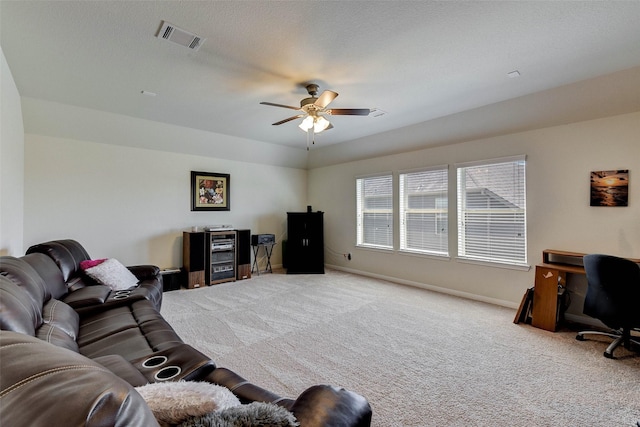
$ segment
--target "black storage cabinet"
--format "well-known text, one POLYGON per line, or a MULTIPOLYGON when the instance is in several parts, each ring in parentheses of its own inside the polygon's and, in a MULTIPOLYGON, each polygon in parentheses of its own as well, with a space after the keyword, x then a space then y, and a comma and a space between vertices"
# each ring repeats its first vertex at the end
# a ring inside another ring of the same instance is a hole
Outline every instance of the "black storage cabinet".
POLYGON ((286 265, 288 274, 300 274, 305 273, 324 274, 324 253, 323 230, 323 212, 287 212, 287 226, 286 265))

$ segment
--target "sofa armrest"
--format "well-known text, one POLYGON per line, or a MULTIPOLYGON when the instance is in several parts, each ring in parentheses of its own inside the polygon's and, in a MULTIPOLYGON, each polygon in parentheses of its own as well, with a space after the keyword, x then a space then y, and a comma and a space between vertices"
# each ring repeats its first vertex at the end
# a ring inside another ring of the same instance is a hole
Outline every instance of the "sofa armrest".
POLYGON ((93 361, 98 363, 108 369, 116 375, 126 381, 133 386, 136 387, 142 386, 148 384, 148 382, 144 375, 129 362, 121 356, 117 354, 95 357, 93 361))
POLYGON ((282 397, 270 391, 251 383, 231 370, 224 368, 216 368, 206 379, 206 381, 225 387, 232 391, 239 399, 244 404, 254 402, 274 403, 289 409, 294 402, 293 400, 282 397))
POLYGON ((0 331, 0 358, 3 362, 0 366, 0 387, 2 399, 2 409, 0 413, 0 425, 16 427, 81 426, 89 427, 118 426, 158 426, 156 419, 144 400, 130 384, 115 375, 102 366, 81 355, 26 335, 8 331, 0 331))
POLYGON ((150 299, 151 290, 141 287, 127 290, 115 291, 104 285, 94 285, 78 289, 68 294, 62 301, 69 305, 80 315, 86 315, 125 305, 129 305, 133 302, 145 299, 150 299))
POLYGON ((327 385, 316 385, 303 392, 294 403, 290 410, 293 412, 301 427, 325 427, 338 426, 361 427, 369 427, 371 423, 372 411, 368 401, 362 396, 346 389, 327 385))
POLYGON ((367 400, 362 396, 354 392, 338 387, 326 385, 316 385, 305 390, 295 401, 290 399, 281 397, 274 393, 249 382, 231 370, 224 368, 216 368, 205 380, 225 387, 232 391, 240 400, 244 404, 256 401, 277 404, 293 412, 301 427, 332 427, 336 426, 353 427, 369 427, 371 423, 372 410, 367 400))
POLYGON ((136 277, 139 281, 138 285, 138 289, 146 289, 145 298, 151 301, 159 312, 160 311, 162 302, 163 292, 163 278, 159 267, 152 265, 139 265, 137 266, 129 266, 127 267, 136 277))
POLYGON ((64 302, 76 310, 80 308, 104 304, 111 293, 111 289, 109 287, 102 285, 94 285, 80 288, 66 295, 62 300, 64 302))
POLYGON ((160 275, 160 268, 154 265, 138 265, 136 266, 127 266, 127 268, 140 281, 146 280, 153 279, 160 275))
POLYGON ((207 377, 208 374, 216 368, 215 363, 207 356, 187 344, 181 344, 155 352, 134 360, 131 360, 131 364, 150 382, 175 381, 200 381, 207 377))

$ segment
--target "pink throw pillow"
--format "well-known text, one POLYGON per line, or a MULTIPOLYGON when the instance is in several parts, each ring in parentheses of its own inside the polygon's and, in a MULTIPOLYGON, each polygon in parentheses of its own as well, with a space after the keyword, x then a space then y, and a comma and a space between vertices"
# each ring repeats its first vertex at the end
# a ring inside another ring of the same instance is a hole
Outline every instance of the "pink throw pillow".
POLYGON ((80 267, 83 271, 84 270, 94 267, 106 261, 106 259, 97 259, 93 260, 85 260, 80 262, 80 267))

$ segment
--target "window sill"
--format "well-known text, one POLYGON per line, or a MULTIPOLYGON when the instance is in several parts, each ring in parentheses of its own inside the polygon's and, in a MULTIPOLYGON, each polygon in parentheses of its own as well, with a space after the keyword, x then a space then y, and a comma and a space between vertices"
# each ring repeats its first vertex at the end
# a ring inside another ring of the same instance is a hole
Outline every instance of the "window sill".
POLYGON ((461 257, 456 257, 456 260, 462 263, 466 263, 470 264, 481 265, 498 268, 523 271, 527 271, 531 270, 531 266, 524 264, 511 264, 494 261, 486 261, 461 257))
POLYGON ((390 247, 377 246, 371 245, 356 245, 356 248, 375 251, 388 253, 394 251, 394 249, 390 247))
POLYGON ((423 258, 427 258, 444 261, 450 261, 451 257, 447 254, 441 254, 421 252, 420 251, 404 250, 402 249, 397 251, 399 254, 404 255, 418 257, 423 258))

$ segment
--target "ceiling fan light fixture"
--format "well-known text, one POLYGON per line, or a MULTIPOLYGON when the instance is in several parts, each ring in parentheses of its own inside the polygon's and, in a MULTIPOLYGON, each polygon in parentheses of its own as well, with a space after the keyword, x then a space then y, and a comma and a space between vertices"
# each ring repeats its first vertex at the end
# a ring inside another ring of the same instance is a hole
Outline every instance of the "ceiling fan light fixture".
POLYGON ((314 131, 315 133, 319 133, 325 130, 330 124, 330 123, 327 119, 322 116, 319 116, 315 119, 314 124, 314 131))
POLYGON ((308 116, 299 124, 299 128, 306 132, 310 130, 314 125, 314 118, 310 116, 308 116))
POLYGON ((308 116, 299 124, 299 128, 308 133, 312 128, 314 133, 319 133, 325 130, 331 123, 325 118, 321 116, 308 116))
POLYGON ((260 104, 296 110, 301 113, 271 124, 277 126, 302 118, 301 123, 297 126, 302 130, 308 133, 307 138, 311 135, 315 135, 333 127, 329 120, 324 117, 327 115, 367 116, 371 114, 371 109, 367 108, 353 109, 327 109, 328 105, 338 96, 338 93, 330 90, 325 90, 318 96, 318 84, 307 84, 306 88, 310 97, 302 99, 299 107, 269 102, 260 102, 260 104))

